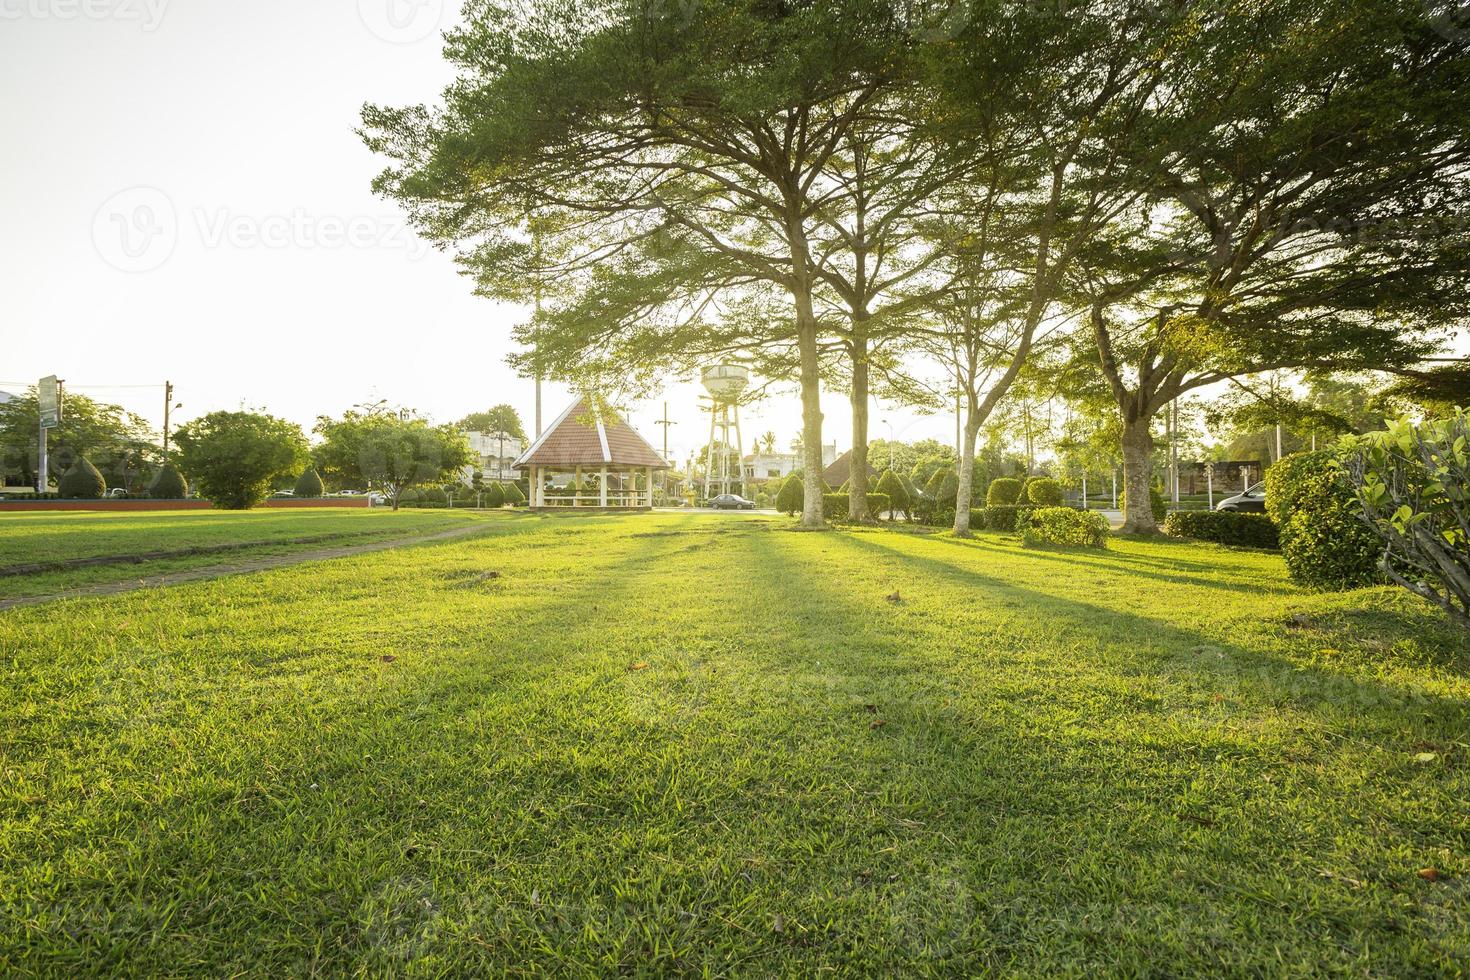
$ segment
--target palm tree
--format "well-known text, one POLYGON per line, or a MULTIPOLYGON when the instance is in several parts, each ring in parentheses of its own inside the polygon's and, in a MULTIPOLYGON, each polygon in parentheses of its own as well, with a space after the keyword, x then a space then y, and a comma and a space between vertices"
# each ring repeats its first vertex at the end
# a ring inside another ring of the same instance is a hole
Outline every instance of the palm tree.
POLYGON ((759 441, 765 454, 769 455, 774 453, 774 449, 776 440, 776 434, 772 431, 768 431, 761 436, 759 441))

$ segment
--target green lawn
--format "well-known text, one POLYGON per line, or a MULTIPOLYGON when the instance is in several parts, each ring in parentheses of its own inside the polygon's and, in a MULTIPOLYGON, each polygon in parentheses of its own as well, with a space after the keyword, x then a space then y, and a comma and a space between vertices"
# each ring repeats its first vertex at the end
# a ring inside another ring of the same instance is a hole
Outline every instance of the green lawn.
POLYGON ((0 597, 47 594, 78 586, 129 579, 248 558, 412 536, 450 528, 474 519, 467 511, 428 510, 392 512, 386 509, 325 508, 293 510, 217 511, 0 513, 0 572, 21 565, 177 551, 171 557, 140 563, 111 564, 13 576, 0 575, 0 597), (209 550, 222 545, 243 546, 227 552, 209 550), (201 554, 186 554, 191 548, 205 551, 201 554))
POLYGON ((1027 551, 1000 535, 969 541, 883 530, 794 533, 786 520, 742 516, 548 517, 502 514, 484 536, 230 579, 0 612, 0 974, 704 974, 741 976, 1016 972, 1035 975, 1453 975, 1470 961, 1470 651, 1434 610, 1398 590, 1315 596, 1288 585, 1276 556, 1173 541, 1118 540, 1106 555, 1027 551))

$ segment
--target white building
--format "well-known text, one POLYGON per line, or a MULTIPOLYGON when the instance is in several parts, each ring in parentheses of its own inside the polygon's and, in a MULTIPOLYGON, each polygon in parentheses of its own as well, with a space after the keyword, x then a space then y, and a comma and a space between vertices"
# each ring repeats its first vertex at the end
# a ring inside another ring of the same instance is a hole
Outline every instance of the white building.
POLYGON ((464 471, 464 481, 467 485, 473 480, 474 472, 479 470, 485 480, 498 481, 514 481, 521 475, 513 468, 514 461, 525 451, 523 440, 501 433, 469 432, 466 436, 475 459, 464 471))
MULTIPOLYGON (((783 478, 802 466, 801 456, 793 453, 758 453, 748 454, 743 458, 742 465, 744 479, 758 481, 783 478)), ((838 457, 837 446, 835 442, 831 444, 824 444, 822 448, 823 468, 830 466, 838 457)))

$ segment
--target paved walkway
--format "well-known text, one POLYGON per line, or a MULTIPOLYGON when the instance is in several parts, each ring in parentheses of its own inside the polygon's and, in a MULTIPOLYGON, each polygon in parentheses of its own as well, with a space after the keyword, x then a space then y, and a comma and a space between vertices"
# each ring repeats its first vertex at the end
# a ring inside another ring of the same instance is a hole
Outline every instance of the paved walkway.
POLYGON ((349 557, 420 544, 447 541, 490 530, 495 525, 477 522, 421 536, 332 548, 325 548, 244 560, 235 563, 212 565, 159 575, 81 587, 56 593, 0 599, 0 612, 14 608, 35 605, 62 599, 113 595, 141 589, 160 587, 270 570, 308 562, 349 557))

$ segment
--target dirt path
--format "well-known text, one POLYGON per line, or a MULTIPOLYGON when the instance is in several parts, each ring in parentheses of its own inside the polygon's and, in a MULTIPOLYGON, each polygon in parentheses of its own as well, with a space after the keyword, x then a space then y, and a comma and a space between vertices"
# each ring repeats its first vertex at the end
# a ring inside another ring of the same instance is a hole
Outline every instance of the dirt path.
POLYGON ((478 522, 430 534, 350 546, 328 548, 243 560, 236 563, 213 565, 153 576, 87 586, 55 593, 0 599, 0 611, 70 598, 102 596, 270 570, 307 562, 349 557, 407 546, 452 540, 488 530, 493 525, 478 522))

